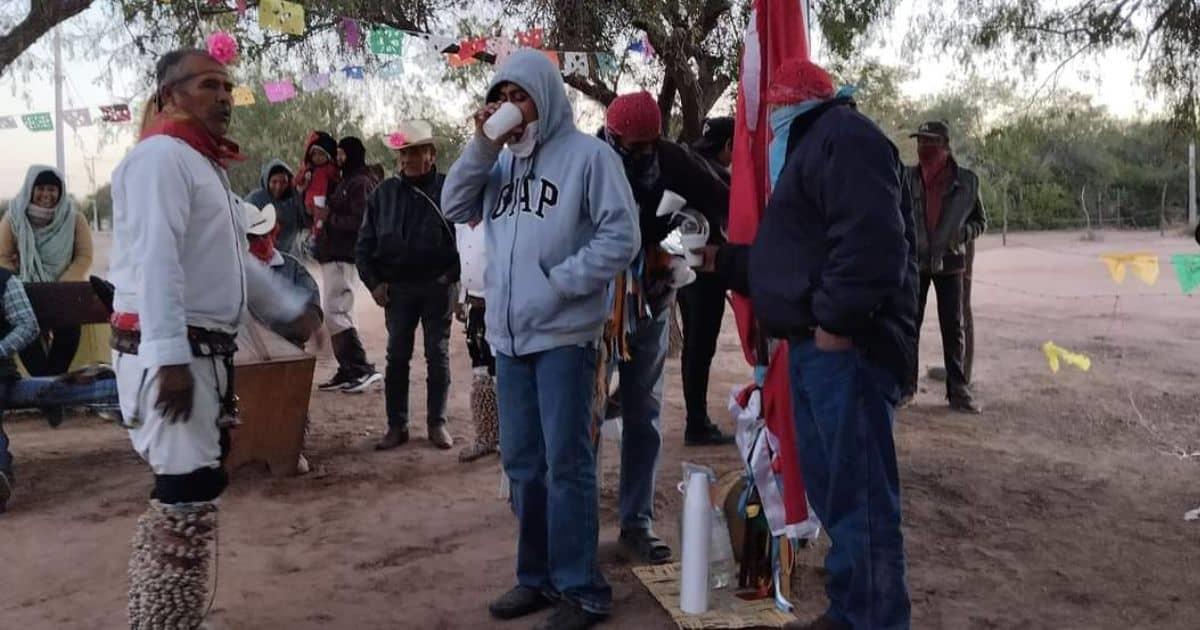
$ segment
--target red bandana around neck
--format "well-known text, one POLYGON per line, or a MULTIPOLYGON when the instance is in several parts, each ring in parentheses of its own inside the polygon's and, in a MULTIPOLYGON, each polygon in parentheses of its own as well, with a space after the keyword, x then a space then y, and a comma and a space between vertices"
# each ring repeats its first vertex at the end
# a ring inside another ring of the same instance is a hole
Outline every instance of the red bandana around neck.
POLYGON ((188 116, 161 112, 156 116, 142 133, 140 139, 144 139, 157 135, 164 135, 180 139, 197 151, 223 168, 227 168, 229 161, 240 161, 246 158, 240 154, 239 145, 226 138, 216 138, 198 122, 188 116))

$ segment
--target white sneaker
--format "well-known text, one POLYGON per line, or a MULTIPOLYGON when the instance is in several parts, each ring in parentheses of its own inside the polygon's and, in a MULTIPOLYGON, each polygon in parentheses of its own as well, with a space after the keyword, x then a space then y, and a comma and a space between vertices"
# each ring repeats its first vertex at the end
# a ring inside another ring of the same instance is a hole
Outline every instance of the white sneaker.
POLYGON ((383 382, 384 378, 379 372, 374 372, 357 379, 352 382, 342 390, 346 393, 360 394, 365 392, 374 386, 383 382))

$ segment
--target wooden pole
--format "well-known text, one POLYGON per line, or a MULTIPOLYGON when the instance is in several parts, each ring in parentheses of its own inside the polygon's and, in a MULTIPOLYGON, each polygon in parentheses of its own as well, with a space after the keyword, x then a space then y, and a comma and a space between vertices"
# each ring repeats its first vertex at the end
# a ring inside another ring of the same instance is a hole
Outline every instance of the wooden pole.
POLYGON ((1084 213, 1086 224, 1086 236, 1087 240, 1093 240, 1093 233, 1090 215, 1086 206, 1086 183, 1081 187, 1080 199, 1082 212, 1084 213))
POLYGON ((1007 244, 1009 207, 1010 203, 1007 189, 1006 189, 1003 196, 1004 203, 1002 211, 1002 246, 1006 246, 1007 244))
POLYGON ((1166 203, 1168 183, 1164 183, 1161 196, 1160 217, 1160 236, 1165 237, 1166 217, 1166 203))

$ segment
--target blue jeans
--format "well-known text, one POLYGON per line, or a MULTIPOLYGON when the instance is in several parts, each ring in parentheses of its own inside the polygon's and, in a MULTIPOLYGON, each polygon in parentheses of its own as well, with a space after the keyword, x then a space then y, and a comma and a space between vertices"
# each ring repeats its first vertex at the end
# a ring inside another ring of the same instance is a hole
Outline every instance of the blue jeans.
MULTIPOLYGON (((15 409, 80 405, 91 405, 116 408, 117 398, 116 379, 98 380, 88 384, 70 384, 54 378, 35 377, 19 379, 6 384, 0 384, 0 417, 5 409, 15 409)), ((0 421, 0 471, 12 472, 12 459, 9 449, 9 441, 0 421)))
POLYGON ((595 347, 569 346, 521 357, 497 354, 497 388, 500 419, 500 448, 505 471, 510 480, 513 505, 519 524, 517 575, 519 585, 536 589, 553 598, 561 596, 592 612, 606 615, 611 608, 612 591, 597 567, 599 516, 595 453, 591 434, 592 406, 597 356, 595 347))
POLYGON ((630 361, 619 364, 619 392, 622 414, 621 467, 619 494, 620 525, 622 530, 650 529, 653 521, 653 506, 657 469, 661 448, 661 413, 664 379, 664 370, 668 346, 670 308, 668 303, 655 317, 639 320, 629 338, 630 361))
POLYGON ((852 628, 878 630, 909 629, 910 607, 905 580, 905 559, 901 526, 900 488, 892 430, 894 407, 900 395, 898 380, 857 351, 821 352, 810 339, 792 347, 790 353, 791 380, 799 456, 809 499, 830 536, 832 547, 826 558, 829 617, 852 628))

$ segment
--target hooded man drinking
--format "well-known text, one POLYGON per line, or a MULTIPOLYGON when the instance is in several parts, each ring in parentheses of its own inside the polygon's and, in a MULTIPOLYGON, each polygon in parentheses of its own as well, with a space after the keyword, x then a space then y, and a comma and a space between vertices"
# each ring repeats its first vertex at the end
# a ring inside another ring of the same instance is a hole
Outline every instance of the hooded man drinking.
POLYGON ((524 616, 558 602, 553 614, 542 628, 568 630, 588 628, 605 618, 611 607, 613 593, 598 569, 598 494, 592 416, 599 343, 607 315, 607 294, 611 281, 632 262, 640 246, 636 205, 619 156, 602 141, 578 131, 559 71, 541 51, 527 50, 513 54, 492 79, 484 105, 475 116, 476 134, 446 177, 441 205, 447 219, 456 223, 482 222, 490 258, 485 280, 487 340, 496 353, 502 461, 511 483, 513 507, 518 518, 517 586, 490 605, 492 615, 503 620, 524 616))

